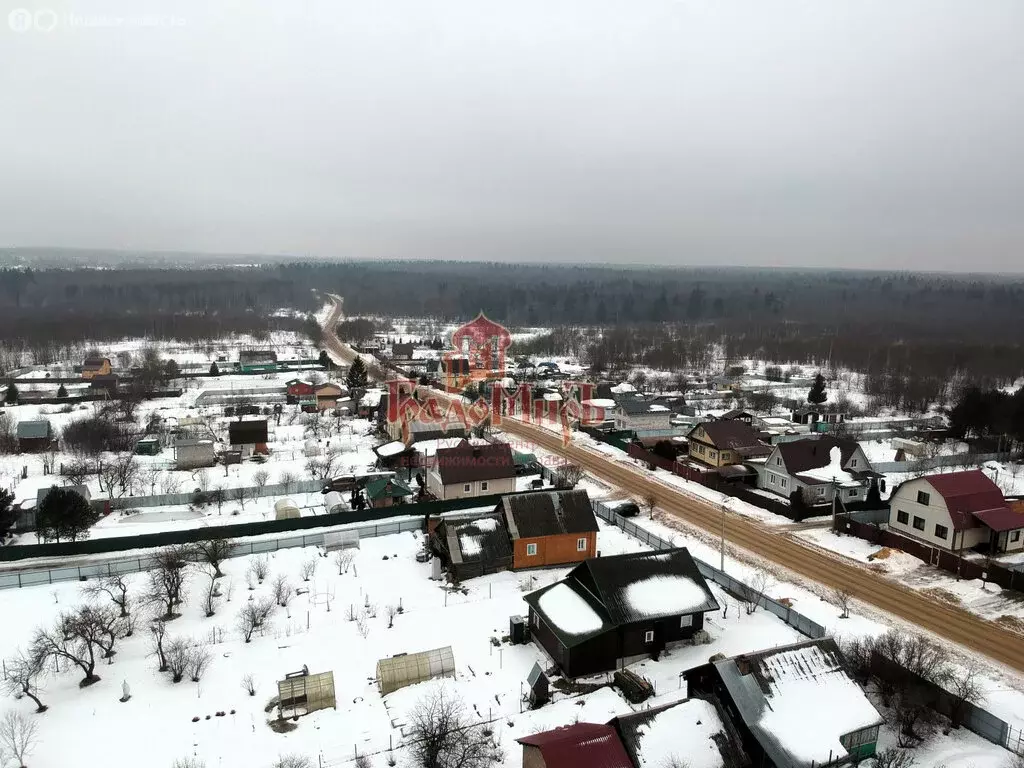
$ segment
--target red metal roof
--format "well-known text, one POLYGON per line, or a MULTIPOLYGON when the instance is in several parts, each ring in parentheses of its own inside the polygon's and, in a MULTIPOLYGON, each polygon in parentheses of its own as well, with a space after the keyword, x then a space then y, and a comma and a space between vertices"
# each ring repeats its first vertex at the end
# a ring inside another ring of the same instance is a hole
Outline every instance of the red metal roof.
POLYGON ((955 528, 959 530, 977 526, 972 514, 1006 507, 1001 490, 980 470, 965 471, 932 475, 924 478, 944 500, 955 528))
POLYGON ((608 725, 585 723, 577 724, 519 738, 519 743, 540 748, 546 768, 634 768, 615 729, 608 725))
POLYGON ((1014 511, 1006 506, 993 509, 980 511, 972 513, 975 518, 979 520, 987 527, 997 532, 1024 529, 1024 514, 1014 511))

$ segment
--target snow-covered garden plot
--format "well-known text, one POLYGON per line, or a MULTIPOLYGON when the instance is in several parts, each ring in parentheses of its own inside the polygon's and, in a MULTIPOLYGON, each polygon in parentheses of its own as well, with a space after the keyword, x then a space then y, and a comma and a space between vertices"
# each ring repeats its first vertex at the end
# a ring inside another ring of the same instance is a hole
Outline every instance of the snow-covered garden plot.
MULTIPOLYGON (((447 591, 427 578, 431 567, 414 561, 422 538, 412 533, 364 540, 349 574, 339 575, 333 558, 318 557, 312 549, 283 550, 268 557, 269 575, 250 592, 246 575, 256 557, 237 558, 222 563, 221 596, 215 615, 206 619, 203 605, 209 580, 197 570, 187 580, 189 597, 178 618, 166 623, 167 639, 185 638, 208 644, 213 660, 199 682, 172 683, 166 674, 157 673, 145 622, 118 644, 115 657, 96 666, 101 681, 80 690, 80 674, 69 672, 45 680, 43 700, 51 709, 39 718, 41 740, 32 766, 63 766, 73 759, 86 764, 137 765, 138 755, 160 755, 160 765, 194 752, 213 766, 267 766, 278 753, 296 752, 325 758, 324 765, 341 765, 358 751, 377 754, 400 742, 410 711, 431 683, 403 689, 382 700, 372 680, 377 660, 386 656, 452 645, 457 677, 446 684, 463 699, 477 720, 491 720, 506 752, 506 765, 519 765, 514 736, 570 721, 571 716, 551 722, 556 705, 529 715, 520 715, 521 686, 534 662, 550 663, 534 645, 492 644, 491 639, 507 636, 510 615, 526 613, 522 593, 560 578, 566 570, 498 574, 466 582, 459 591, 447 591), (275 691, 274 682, 306 664, 311 672, 334 671, 338 707, 301 718, 295 730, 281 735, 270 729, 264 707, 275 691), (309 592, 292 597, 287 608, 276 608, 270 628, 245 643, 235 623, 240 609, 272 596, 279 576, 309 592), (251 672, 258 688, 255 698, 243 691, 242 679, 251 672), (317 562, 316 572, 307 583, 301 576, 305 562, 317 562), (132 698, 121 704, 122 682, 128 682, 132 698), (389 606, 400 606, 392 627, 389 606)), ((749 617, 739 610, 708 621, 711 645, 679 649, 635 668, 653 681, 659 693, 679 691, 679 672, 704 661, 712 652, 735 653, 797 640, 794 631, 762 610, 749 617)), ((29 642, 34 627, 51 623, 61 611, 72 609, 84 600, 78 582, 0 592, 0 608, 13 629, 0 635, 0 655, 6 658, 29 642)), ((604 528, 600 534, 602 552, 635 551, 640 545, 615 529, 604 528)), ((142 591, 145 574, 130 575, 133 594, 142 591)), ((6 703, 30 711, 28 701, 6 703)), ((611 714, 629 710, 623 701, 611 714)), ((609 712, 607 704, 598 704, 596 711, 609 712)), ((596 700, 609 702, 605 691, 596 700)))

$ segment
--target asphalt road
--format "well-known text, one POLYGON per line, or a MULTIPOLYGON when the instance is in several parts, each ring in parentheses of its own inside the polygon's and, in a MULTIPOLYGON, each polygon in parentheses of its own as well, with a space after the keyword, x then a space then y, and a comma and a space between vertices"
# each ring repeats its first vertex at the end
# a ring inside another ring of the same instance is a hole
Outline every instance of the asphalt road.
MULTIPOLYGON (((845 590, 854 598, 916 625, 929 632, 977 652, 1024 673, 1024 638, 992 622, 901 585, 852 562, 804 543, 754 521, 733 514, 728 516, 726 539, 733 544, 828 588, 845 590)), ((597 477, 639 498, 653 494, 659 508, 717 536, 721 533, 722 513, 716 506, 688 496, 676 489, 659 482, 646 472, 574 444, 564 444, 560 434, 532 424, 506 418, 503 422, 503 430, 578 464, 597 477)), ((335 355, 346 361, 353 359, 355 352, 336 337, 334 329, 342 311, 341 298, 331 295, 336 306, 324 324, 324 342, 335 355)), ((368 364, 371 378, 384 381, 387 373, 380 365, 368 364)))

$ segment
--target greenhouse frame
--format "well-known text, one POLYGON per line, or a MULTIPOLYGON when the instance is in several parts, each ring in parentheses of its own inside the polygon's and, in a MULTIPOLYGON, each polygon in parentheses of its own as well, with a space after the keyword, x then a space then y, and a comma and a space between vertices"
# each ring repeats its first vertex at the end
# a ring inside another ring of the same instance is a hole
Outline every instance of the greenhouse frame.
POLYGON ((403 687, 439 677, 454 677, 455 673, 454 655, 450 645, 417 653, 399 655, 379 660, 377 664, 376 675, 381 694, 385 695, 403 687))

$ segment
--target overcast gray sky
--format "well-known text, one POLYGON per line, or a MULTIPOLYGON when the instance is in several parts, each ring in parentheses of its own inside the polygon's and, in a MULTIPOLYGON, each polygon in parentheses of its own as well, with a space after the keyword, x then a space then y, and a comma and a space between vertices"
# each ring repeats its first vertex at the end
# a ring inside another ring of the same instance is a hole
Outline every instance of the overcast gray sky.
POLYGON ((354 258, 442 258, 585 262, 815 266, 1024 271, 1024 2, 1017 0, 277 0, 0 0, 0 246, 56 246, 283 253, 354 258))

